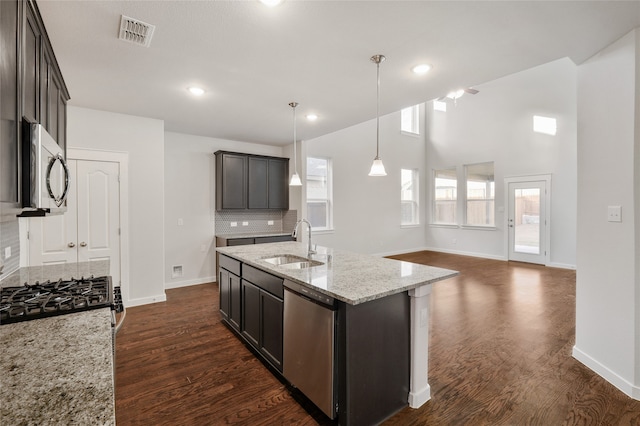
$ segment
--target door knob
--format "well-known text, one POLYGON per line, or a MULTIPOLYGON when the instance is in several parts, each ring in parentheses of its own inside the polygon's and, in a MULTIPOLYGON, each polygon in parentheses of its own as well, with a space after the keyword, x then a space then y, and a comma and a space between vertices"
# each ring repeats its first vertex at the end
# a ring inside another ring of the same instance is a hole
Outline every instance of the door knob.
POLYGON ((87 243, 85 242, 81 242, 80 245, 82 247, 86 247, 87 245, 87 243))
POLYGON ((68 247, 71 248, 75 247, 75 243, 71 242, 69 244, 68 242, 68 247))

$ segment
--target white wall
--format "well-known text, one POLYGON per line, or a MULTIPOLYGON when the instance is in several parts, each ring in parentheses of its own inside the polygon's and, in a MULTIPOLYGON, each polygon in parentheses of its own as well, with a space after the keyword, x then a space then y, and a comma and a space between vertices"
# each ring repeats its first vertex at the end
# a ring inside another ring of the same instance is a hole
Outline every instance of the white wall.
POLYGON ((638 178, 640 167, 637 162, 640 140, 637 127, 640 122, 637 106, 640 98, 637 64, 640 52, 639 33, 637 29, 605 49, 579 67, 578 74, 578 131, 580 147, 578 155, 578 226, 576 318, 576 339, 574 356, 626 393, 640 400, 640 355, 637 350, 640 343, 640 288, 637 269, 638 261, 638 231, 635 204, 640 201, 638 178), (622 206, 622 223, 607 222, 607 208, 610 204, 622 206))
MULTIPOLYGON (((446 112, 433 111, 432 103, 427 103, 428 142, 426 156, 426 170, 429 175, 427 192, 431 198, 433 169, 457 167, 459 179, 464 177, 462 165, 493 161, 495 170, 496 199, 496 230, 484 230, 427 226, 427 244, 431 249, 501 259, 507 259, 505 239, 505 212, 506 208, 504 178, 548 174, 552 175, 550 266, 575 267, 576 211, 576 66, 568 59, 561 59, 475 87, 481 91, 475 95, 466 94, 454 104, 449 99, 446 112), (532 132, 532 119, 533 115, 557 117, 558 131, 555 137, 532 132)), ((427 220, 431 222, 431 209, 427 210, 427 220)))
POLYGON ((163 282, 164 246, 163 230, 164 224, 164 122, 159 120, 68 106, 68 147, 125 152, 129 154, 129 251, 130 255, 129 300, 124 300, 127 306, 137 305, 166 300, 163 282))
POLYGON ((278 147, 218 139, 176 133, 166 132, 164 141, 165 159, 165 179, 164 183, 165 211, 164 229, 165 239, 165 264, 163 275, 166 287, 170 288, 215 281, 215 162, 214 151, 223 150, 273 156, 283 156, 283 147, 278 147), (173 265, 183 265, 183 277, 172 278, 172 269, 173 265), (183 224, 177 225, 180 218, 183 224))
MULTIPOLYGON (((340 131, 304 142, 304 155, 309 156, 329 157, 333 161, 334 233, 314 233, 314 243, 326 246, 370 254, 389 254, 419 250, 425 247, 424 209, 426 204, 424 193, 425 161, 425 138, 405 135, 400 132, 400 112, 380 117, 380 154, 387 173, 387 177, 368 177, 369 170, 376 153, 376 121, 372 120, 340 131), (418 169, 420 174, 420 201, 421 217, 419 226, 404 228, 400 226, 401 215, 400 192, 400 168, 418 169)), ((424 114, 421 114, 421 129, 424 129, 424 114)), ((303 207, 301 218, 307 212, 303 207)))

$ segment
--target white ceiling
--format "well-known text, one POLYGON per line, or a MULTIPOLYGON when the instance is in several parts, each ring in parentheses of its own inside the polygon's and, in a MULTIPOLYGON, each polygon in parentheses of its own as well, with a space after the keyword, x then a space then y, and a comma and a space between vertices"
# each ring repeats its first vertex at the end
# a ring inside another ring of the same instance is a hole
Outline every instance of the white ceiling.
POLYGON ((72 105, 165 120, 165 130, 218 138, 278 145, 292 143, 292 112, 288 102, 298 101, 298 139, 311 139, 376 117, 376 68, 369 58, 375 54, 383 54, 388 58, 381 66, 381 115, 444 95, 452 89, 476 85, 562 57, 570 57, 577 65, 640 24, 640 1, 306 1, 286 0, 277 8, 269 8, 256 1, 37 1, 70 93, 72 105), (117 40, 121 13, 156 26, 149 49, 117 40), (411 66, 424 62, 434 65, 431 72, 422 76, 411 74, 411 66), (195 99, 185 89, 196 84, 208 90, 204 96, 195 99), (320 117, 314 124, 302 119, 308 112, 316 112, 320 117))

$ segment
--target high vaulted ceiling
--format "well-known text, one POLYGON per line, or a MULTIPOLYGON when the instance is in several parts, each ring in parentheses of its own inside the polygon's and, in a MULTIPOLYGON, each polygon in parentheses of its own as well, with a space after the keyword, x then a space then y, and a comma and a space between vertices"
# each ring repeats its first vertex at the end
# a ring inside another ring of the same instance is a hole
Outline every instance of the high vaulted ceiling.
POLYGON ((165 120, 167 131, 283 146, 292 142, 292 112, 288 102, 298 101, 298 139, 311 139, 376 117, 376 66, 368 58, 381 53, 388 58, 381 66, 381 115, 441 96, 456 88, 473 86, 566 56, 578 64, 640 25, 640 1, 304 1, 288 0, 271 9, 256 1, 76 1, 37 0, 39 7, 68 87, 73 105, 165 120), (121 14, 157 26, 149 48, 117 40, 121 14), (420 63, 429 63, 434 67, 427 75, 413 75, 411 67, 420 63), (208 92, 196 99, 185 88, 198 84, 208 92), (314 124, 303 119, 308 112, 318 113, 319 119, 314 124))

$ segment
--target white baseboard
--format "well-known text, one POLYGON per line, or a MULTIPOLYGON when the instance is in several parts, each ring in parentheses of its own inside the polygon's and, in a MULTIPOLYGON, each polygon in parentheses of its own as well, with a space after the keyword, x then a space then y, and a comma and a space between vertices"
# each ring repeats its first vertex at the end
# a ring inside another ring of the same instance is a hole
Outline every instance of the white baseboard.
POLYGON ((640 387, 629 382, 611 370, 607 367, 579 349, 578 347, 574 346, 572 352, 572 356, 587 367, 603 378, 628 396, 636 400, 640 400, 640 387))
POLYGON ((127 308, 130 307, 139 306, 153 303, 164 302, 166 301, 166 294, 162 293, 164 294, 149 297, 134 299, 129 300, 124 302, 124 303, 127 308))
POLYGON ((417 252, 421 251, 428 250, 427 248, 423 247, 416 247, 418 248, 404 249, 406 250, 397 251, 393 251, 380 253, 376 253, 372 254, 372 256, 383 257, 399 255, 417 252))
POLYGON ((558 263, 553 262, 548 264, 545 266, 562 269, 576 270, 576 266, 575 265, 559 263, 558 263))
POLYGON ((207 283, 213 282, 217 281, 215 276, 211 276, 209 277, 203 277, 194 279, 175 282, 165 282, 165 289, 171 289, 207 283))
POLYGON ((431 247, 427 247, 422 249, 423 250, 452 254, 468 256, 482 258, 494 260, 507 261, 508 259, 503 256, 499 255, 492 255, 483 253, 471 252, 456 250, 447 249, 431 247))

